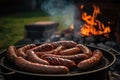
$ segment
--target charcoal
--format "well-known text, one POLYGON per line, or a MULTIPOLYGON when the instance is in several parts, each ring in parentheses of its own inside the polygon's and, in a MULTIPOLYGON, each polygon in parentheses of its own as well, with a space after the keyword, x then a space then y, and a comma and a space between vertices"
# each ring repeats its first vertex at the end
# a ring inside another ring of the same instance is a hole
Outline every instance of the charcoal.
POLYGON ((79 40, 78 43, 80 44, 84 44, 83 40, 79 40))
POLYGON ((106 41, 105 45, 114 47, 115 46, 117 45, 116 42, 112 41, 106 41))
POLYGON ((105 45, 103 44, 105 43, 98 43, 97 46, 104 49, 109 49, 109 47, 105 45))
POLYGON ((88 36, 90 37, 86 37, 86 41, 89 42, 95 42, 95 38, 92 36, 88 36))
POLYGON ((115 49, 116 51, 120 52, 120 45, 119 45, 114 41, 107 41, 106 40, 105 45, 110 47, 111 48, 115 49))
POLYGON ((87 45, 92 46, 94 46, 95 48, 96 44, 95 43, 91 43, 87 45))
POLYGON ((69 40, 73 39, 73 34, 67 33, 63 35, 65 36, 64 37, 69 40))
POLYGON ((83 39, 80 35, 76 34, 75 36, 74 34, 73 41, 80 43, 78 42, 82 42, 83 44, 84 38, 83 39))
POLYGON ((40 39, 35 39, 33 42, 36 44, 40 44, 41 43, 40 39))
POLYGON ((48 39, 44 42, 52 42, 50 41, 52 40, 48 39))
POLYGON ((60 40, 60 35, 52 35, 50 38, 51 41, 54 42, 52 41, 56 41, 60 40))

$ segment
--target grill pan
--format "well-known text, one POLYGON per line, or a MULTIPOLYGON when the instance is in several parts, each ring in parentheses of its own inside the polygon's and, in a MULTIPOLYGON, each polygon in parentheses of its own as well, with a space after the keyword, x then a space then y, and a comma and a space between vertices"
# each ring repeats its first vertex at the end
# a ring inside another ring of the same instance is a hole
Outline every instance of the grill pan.
POLYGON ((0 63, 1 69, 0 74, 2 74, 5 79, 6 80, 51 80, 49 79, 54 80, 58 79, 61 80, 89 80, 87 79, 92 80, 105 80, 105 79, 109 80, 108 72, 110 67, 115 63, 116 59, 115 55, 112 53, 106 50, 96 47, 90 46, 86 46, 89 47, 93 52, 93 50, 98 49, 102 51, 103 52, 103 56, 104 56, 100 62, 99 64, 98 64, 94 67, 88 70, 84 71, 80 71, 79 69, 75 68, 74 69, 69 72, 71 73, 65 74, 41 74, 26 72, 19 69, 15 66, 16 65, 12 63, 7 59, 6 54, 6 50, 2 51, 0 55, 1 65, 0 63))

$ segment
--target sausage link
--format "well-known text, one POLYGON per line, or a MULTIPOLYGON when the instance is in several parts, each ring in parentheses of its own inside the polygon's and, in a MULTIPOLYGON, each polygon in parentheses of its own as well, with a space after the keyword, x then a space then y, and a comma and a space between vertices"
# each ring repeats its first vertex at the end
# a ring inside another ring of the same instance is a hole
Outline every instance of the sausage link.
POLYGON ((26 51, 35 47, 37 46, 34 44, 29 44, 27 45, 26 45, 17 49, 18 51, 18 56, 20 56, 24 58, 27 56, 26 53, 26 51))
POLYGON ((77 65, 78 62, 88 58, 89 57, 85 54, 81 54, 71 55, 59 55, 49 54, 45 54, 42 56, 54 57, 66 59, 73 60, 77 65))
POLYGON ((19 58, 16 58, 15 63, 18 68, 22 70, 24 70, 30 72, 36 73, 49 74, 67 74, 69 72, 69 68, 68 68, 65 66, 57 66, 47 65, 35 63, 28 61, 21 57, 17 57, 19 58))
POLYGON ((42 55, 47 54, 44 52, 35 52, 36 56, 37 55, 40 59, 42 55))
POLYGON ((34 44, 29 44, 22 47, 23 52, 24 51, 28 50, 37 46, 34 44))
POLYGON ((76 47, 74 47, 72 48, 66 49, 59 52, 58 55, 74 55, 79 53, 80 52, 80 48, 76 47))
POLYGON ((7 57, 10 61, 14 62, 15 60, 15 58, 17 58, 18 53, 15 46, 9 46, 7 49, 7 57))
POLYGON ((86 54, 90 57, 92 56, 92 51, 86 46, 82 44, 78 44, 77 47, 80 48, 81 51, 86 54))
POLYGON ((80 62, 79 63, 77 66, 80 70, 85 70, 89 69, 93 67, 99 63, 103 56, 101 51, 97 49, 98 50, 94 50, 92 57, 91 57, 88 59, 84 60, 80 62))
POLYGON ((37 56, 41 57, 42 55, 47 54, 57 54, 63 49, 65 48, 62 46, 60 46, 58 47, 57 48, 50 51, 40 52, 35 52, 37 56))
POLYGON ((66 49, 69 48, 75 47, 77 44, 76 42, 72 41, 56 41, 58 42, 53 42, 51 43, 53 46, 55 48, 61 45, 65 47, 66 49))
POLYGON ((18 56, 20 56, 24 58, 27 56, 23 50, 21 49, 23 48, 19 48, 18 50, 17 48, 18 54, 18 56))
POLYGON ((75 62, 71 60, 60 58, 55 57, 45 56, 43 55, 41 58, 47 61, 52 65, 61 65, 71 68, 75 66, 76 66, 75 62))
POLYGON ((42 51, 40 52, 49 51, 53 49, 53 46, 49 43, 46 43, 39 45, 34 48, 30 49, 31 50, 37 52, 39 52, 42 51))
POLYGON ((32 62, 36 63, 49 65, 49 63, 47 61, 40 58, 33 52, 35 51, 27 51, 27 55, 26 59, 32 62))
POLYGON ((58 47, 62 45, 63 46, 66 48, 71 48, 76 46, 78 44, 76 42, 72 41, 56 41, 58 42, 45 43, 40 45, 36 47, 31 49, 32 50, 36 52, 43 52, 50 51, 57 48, 58 47))

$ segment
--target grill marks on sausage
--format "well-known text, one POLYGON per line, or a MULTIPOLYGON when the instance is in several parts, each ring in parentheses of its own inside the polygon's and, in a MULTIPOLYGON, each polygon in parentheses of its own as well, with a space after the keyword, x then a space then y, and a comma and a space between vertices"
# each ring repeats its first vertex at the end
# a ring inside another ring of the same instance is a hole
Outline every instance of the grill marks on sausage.
POLYGON ((76 42, 72 41, 56 41, 58 42, 45 43, 36 47, 30 50, 36 51, 34 52, 38 52, 41 51, 39 52, 49 51, 53 49, 55 49, 61 45, 65 47, 66 49, 69 48, 75 47, 77 44, 76 42))
POLYGON ((70 68, 78 67, 80 71, 81 70, 86 70, 95 66, 95 65, 99 63, 103 56, 101 51, 99 50, 94 50, 93 54, 92 51, 86 46, 82 44, 77 44, 76 42, 72 41, 56 41, 58 42, 45 43, 41 45, 36 46, 35 44, 29 44, 24 46, 17 49, 16 48, 15 46, 9 46, 7 50, 7 57, 13 62, 22 70, 38 73, 55 74, 61 74, 68 73, 70 68))
POLYGON ((80 48, 80 49, 83 53, 88 55, 88 57, 91 57, 92 55, 92 51, 86 46, 82 44, 78 44, 77 47, 80 48))
POLYGON ((64 47, 60 45, 60 46, 57 47, 57 48, 50 51, 40 52, 35 52, 37 56, 41 57, 42 55, 47 54, 58 54, 63 48, 64 50, 64 47))
POLYGON ((41 58, 47 61, 52 65, 61 65, 66 66, 70 68, 74 67, 75 66, 76 66, 75 62, 71 60, 60 58, 48 56, 44 56, 44 54, 41 58))
POLYGON ((58 55, 71 55, 78 54, 80 52, 80 48, 76 47, 74 47, 72 48, 66 49, 59 52, 58 55))
POLYGON ((91 57, 88 59, 84 60, 80 62, 79 63, 77 66, 80 70, 86 70, 93 67, 100 62, 100 61, 103 56, 101 51, 97 49, 98 50, 94 50, 92 57, 91 57))
POLYGON ((39 52, 42 51, 40 52, 49 51, 53 49, 53 46, 49 43, 46 43, 39 45, 34 48, 30 49, 31 50, 37 52, 39 52))
POLYGON ((7 49, 7 58, 13 62, 14 62, 18 55, 18 54, 17 50, 15 46, 9 46, 7 49))
POLYGON ((76 42, 72 41, 58 41, 56 42, 52 42, 51 45, 53 45, 54 49, 55 48, 61 45, 65 47, 66 49, 69 48, 75 47, 77 44, 76 42))
POLYGON ((18 51, 18 56, 20 56, 24 58, 27 56, 26 53, 26 51, 35 47, 37 46, 34 44, 29 44, 27 45, 26 45, 22 47, 17 49, 18 51))
POLYGON ((27 51, 27 55, 26 59, 32 62, 36 63, 49 65, 49 63, 47 61, 40 58, 32 51, 27 51))
POLYGON ((81 54, 71 55, 64 56, 66 55, 59 55, 49 54, 45 54, 42 56, 47 57, 47 56, 50 57, 54 57, 66 59, 73 60, 76 64, 81 61, 88 58, 89 57, 85 54, 81 54))
POLYGON ((69 69, 65 66, 58 66, 46 65, 35 63, 31 63, 33 62, 28 61, 21 57, 17 57, 15 61, 15 63, 19 69, 20 68, 22 70, 24 70, 30 72, 39 73, 52 74, 65 74, 69 72, 69 69))

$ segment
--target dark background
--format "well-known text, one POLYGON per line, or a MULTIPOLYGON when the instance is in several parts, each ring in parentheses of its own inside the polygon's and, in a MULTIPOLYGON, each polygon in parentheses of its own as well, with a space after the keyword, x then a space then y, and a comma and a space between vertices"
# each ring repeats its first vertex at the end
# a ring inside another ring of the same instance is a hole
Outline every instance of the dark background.
MULTIPOLYGON (((79 7, 79 4, 83 3, 86 4, 86 3, 95 4, 99 6, 100 6, 101 11, 102 15, 108 18, 109 18, 109 19, 111 22, 111 29, 113 33, 111 34, 115 35, 113 34, 116 30, 116 28, 115 28, 117 23, 116 23, 117 21, 120 17, 120 6, 119 8, 120 3, 119 0, 67 0, 67 1, 72 3, 79 7)), ((36 11, 40 11, 41 9, 41 4, 46 0, 0 0, 0 16, 8 15, 16 13, 19 13, 33 11, 31 12, 36 11)))
POLYGON ((34 10, 40 10, 40 6, 43 1, 44 0, 0 0, 0 14, 7 14, 19 12, 34 11, 32 10, 36 11, 34 10))
MULTIPOLYGON (((40 11, 41 9, 41 3, 42 5, 43 1, 47 1, 45 0, 0 0, 0 16, 13 14, 14 13, 19 13, 31 11, 40 11)), ((83 3, 87 4, 85 3, 96 4, 99 6, 100 6, 103 17, 104 16, 108 17, 111 21, 113 23, 111 23, 114 27, 116 23, 120 15, 119 16, 120 12, 120 6, 119 8, 120 3, 119 0, 67 0, 67 1, 72 3, 79 7, 79 4, 83 3)))
MULTIPOLYGON (((46 1, 44 0, 0 0, 0 13, 5 13, 12 12, 10 13, 15 12, 29 11, 34 10, 40 10, 40 5, 41 5, 43 1, 46 1)), ((101 3, 99 4, 104 3, 102 4, 106 3, 108 4, 111 3, 117 5, 115 4, 119 4, 119 0, 66 0, 73 3, 77 3, 86 2, 84 3, 88 2, 101 3)), ((106 6, 109 8, 110 8, 110 6, 106 6)))

